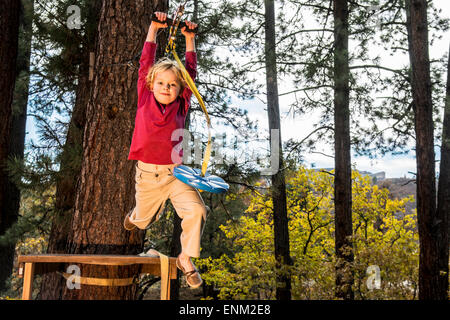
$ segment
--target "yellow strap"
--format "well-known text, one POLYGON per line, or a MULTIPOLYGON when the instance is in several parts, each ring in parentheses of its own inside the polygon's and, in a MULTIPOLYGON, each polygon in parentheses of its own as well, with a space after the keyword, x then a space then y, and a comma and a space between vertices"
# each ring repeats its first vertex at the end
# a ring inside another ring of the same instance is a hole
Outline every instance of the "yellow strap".
POLYGON ((160 258, 161 272, 161 288, 160 292, 161 296, 161 300, 167 300, 168 293, 169 287, 169 280, 170 282, 169 275, 169 260, 168 256, 159 253, 160 258))
POLYGON ((144 256, 159 256, 160 260, 161 284, 161 291, 160 289, 161 300, 168 300, 169 294, 169 286, 170 282, 169 273, 169 257, 153 249, 149 249, 145 254, 141 254, 144 256))
POLYGON ((211 126, 210 119, 203 100, 198 91, 197 87, 177 55, 176 51, 172 49, 172 53, 181 69, 185 80, 191 90, 197 99, 205 115, 207 123, 208 129, 208 142, 205 151, 202 164, 201 175, 204 176, 206 172, 209 160, 211 153, 211 126))
POLYGON ((126 286, 130 285, 134 283, 134 278, 100 278, 84 277, 66 273, 62 273, 63 277, 65 278, 75 282, 75 283, 79 283, 85 285, 110 286, 126 286))

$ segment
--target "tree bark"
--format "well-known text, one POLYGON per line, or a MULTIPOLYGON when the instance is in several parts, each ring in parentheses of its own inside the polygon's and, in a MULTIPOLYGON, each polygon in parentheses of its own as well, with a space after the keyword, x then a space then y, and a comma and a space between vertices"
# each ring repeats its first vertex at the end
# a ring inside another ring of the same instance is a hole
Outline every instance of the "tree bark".
MULTIPOLYGON (((24 159, 24 153, 26 129, 27 110, 30 75, 30 65, 33 13, 34 15, 34 0, 23 0, 20 18, 19 48, 17 62, 17 79, 15 85, 12 118, 10 140, 9 156, 20 159, 24 159)), ((9 207, 13 215, 17 218, 20 205, 20 191, 12 181, 8 181, 7 192, 6 198, 10 203, 9 207)))
MULTIPOLYGON (((95 64, 91 95, 86 111, 86 122, 83 145, 83 156, 80 179, 76 194, 74 215, 72 222, 72 230, 68 240, 68 252, 82 254, 137 254, 143 250, 144 231, 140 230, 130 232, 123 229, 123 218, 134 206, 134 162, 127 160, 137 106, 137 68, 130 69, 126 63, 141 52, 154 8, 158 5, 159 1, 104 0, 100 15, 98 41, 95 52, 95 64)), ((64 299, 136 299, 137 285, 118 287, 81 286, 81 290, 64 290, 64 299)), ((104 278, 128 278, 137 275, 139 270, 134 266, 116 267, 81 265, 81 276, 104 278)))
MULTIPOLYGON (((12 107, 17 71, 18 41, 20 20, 21 4, 20 0, 4 0, 0 2, 0 25, 2 29, 0 33, 0 75, 1 73, 0 82, 0 145, 0 235, 4 234, 7 229, 17 220, 17 213, 10 209, 11 202, 7 198, 9 192, 8 175, 6 169, 7 159, 10 152, 10 138, 12 126, 12 107)), ((6 279, 10 276, 12 268, 14 256, 14 244, 8 244, 10 245, 0 246, 0 290, 4 289, 6 279)))
MULTIPOLYGON (((174 211, 173 218, 173 229, 172 238, 170 246, 170 256, 174 257, 178 255, 181 251, 181 245, 180 238, 182 231, 181 223, 181 219, 174 211)), ((180 294, 180 273, 177 268, 177 279, 172 279, 170 287, 170 294, 171 300, 179 300, 180 294)))
POLYGON ((352 240, 352 197, 351 174, 349 103, 349 66, 348 43, 348 5, 347 0, 335 0, 333 8, 334 16, 334 81, 335 85, 334 96, 334 101, 335 149, 335 179, 334 183, 335 227, 336 275, 336 297, 348 300, 354 298, 354 294, 352 289, 353 279, 352 263, 354 259, 352 240))
POLYGON ((438 253, 439 277, 438 299, 443 300, 447 300, 449 283, 448 277, 449 271, 449 225, 450 203, 450 53, 447 68, 447 75, 446 96, 444 113, 442 137, 441 154, 438 187, 438 192, 437 215, 436 219, 438 223, 437 228, 438 253))
POLYGON ((412 78, 411 82, 415 121, 417 177, 417 213, 420 249, 419 268, 419 299, 439 299, 439 289, 442 285, 438 282, 443 278, 439 275, 439 255, 438 236, 439 222, 436 215, 436 196, 435 163, 432 105, 430 70, 430 65, 428 51, 427 6, 426 0, 406 0, 406 8, 408 19, 407 24, 412 78))
MULTIPOLYGON (((32 27, 32 22, 34 11, 34 0, 23 0, 21 6, 19 39, 17 63, 17 76, 15 84, 10 137, 10 143, 8 157, 23 160, 25 143, 28 96, 30 77, 30 61, 31 49, 32 27)), ((13 180, 8 179, 5 197, 5 209, 11 225, 17 221, 19 215, 20 201, 20 191, 13 180)), ((15 246, 13 243, 10 248, 10 252, 5 254, 11 256, 11 262, 10 267, 13 268, 13 259, 15 252, 15 246)))
MULTIPOLYGON (((289 273, 284 267, 292 264, 290 255, 288 221, 287 214, 286 193, 285 178, 283 168, 283 162, 282 143, 280 129, 280 118, 277 79, 276 49, 275 44, 275 9, 273 0, 265 0, 265 46, 266 68, 267 98, 269 128, 272 137, 272 130, 278 130, 278 159, 279 169, 271 176, 272 184, 271 189, 273 204, 274 238, 275 252, 275 256, 277 264, 277 275, 276 298, 279 300, 291 300, 291 278, 289 273)), ((276 152, 276 150, 271 150, 271 153, 276 152)))

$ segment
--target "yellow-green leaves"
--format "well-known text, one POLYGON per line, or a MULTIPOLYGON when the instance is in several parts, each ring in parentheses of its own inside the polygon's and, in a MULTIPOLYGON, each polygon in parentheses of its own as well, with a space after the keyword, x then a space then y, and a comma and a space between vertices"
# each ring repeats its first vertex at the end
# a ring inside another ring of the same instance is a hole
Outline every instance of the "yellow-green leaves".
MULTIPOLYGON (((355 279, 354 290, 356 299, 411 299, 416 297, 418 270, 418 237, 415 212, 408 215, 405 211, 405 205, 414 200, 412 196, 402 199, 392 199, 388 190, 371 184, 370 177, 364 176, 355 171, 352 174, 353 241, 355 256, 353 266, 355 279)), ((290 272, 292 276, 292 294, 294 299, 334 299, 334 270, 335 266, 334 239, 333 173, 300 168, 286 177, 290 241, 290 250, 293 261, 293 266, 280 272, 290 272)), ((269 195, 253 194, 249 198, 250 204, 238 223, 228 223, 220 227, 227 238, 233 240, 233 256, 222 255, 219 259, 198 259, 197 264, 208 270, 202 274, 206 282, 214 285, 219 291, 219 299, 275 299, 275 271, 272 214, 272 203, 269 195)))

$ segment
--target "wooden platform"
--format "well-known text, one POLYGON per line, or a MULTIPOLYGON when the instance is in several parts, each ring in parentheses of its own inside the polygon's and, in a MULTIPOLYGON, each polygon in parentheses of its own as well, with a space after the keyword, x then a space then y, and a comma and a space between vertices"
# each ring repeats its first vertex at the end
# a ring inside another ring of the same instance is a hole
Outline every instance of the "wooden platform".
MULTIPOLYGON (((23 300, 30 300, 31 298, 34 276, 44 274, 50 272, 64 272, 64 266, 68 263, 76 265, 79 264, 105 265, 112 266, 141 265, 140 274, 151 274, 157 276, 161 276, 161 300, 170 300, 170 279, 176 279, 177 275, 176 258, 168 257, 168 261, 167 265, 161 264, 162 258, 155 256, 155 257, 128 255, 98 255, 68 254, 41 254, 39 255, 22 255, 18 257, 19 269, 19 277, 24 277, 22 297, 23 300)), ((113 281, 116 280, 129 280, 127 279, 98 279, 103 280, 103 284, 98 284, 102 281, 94 282, 95 278, 87 278, 79 277, 83 280, 92 280, 91 283, 88 281, 82 284, 93 285, 109 285, 113 286, 122 285, 131 285, 126 281, 113 281)))

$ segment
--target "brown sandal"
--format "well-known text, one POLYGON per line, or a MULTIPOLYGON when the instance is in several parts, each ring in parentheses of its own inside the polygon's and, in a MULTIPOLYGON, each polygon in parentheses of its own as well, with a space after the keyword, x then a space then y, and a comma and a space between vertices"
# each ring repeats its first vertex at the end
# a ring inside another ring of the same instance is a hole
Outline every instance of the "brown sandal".
POLYGON ((180 269, 183 273, 185 275, 187 284, 192 288, 197 288, 202 285, 203 281, 198 271, 194 266, 195 269, 191 271, 186 272, 184 268, 181 266, 181 262, 179 261, 179 257, 177 257, 176 261, 176 265, 178 269, 180 269))

